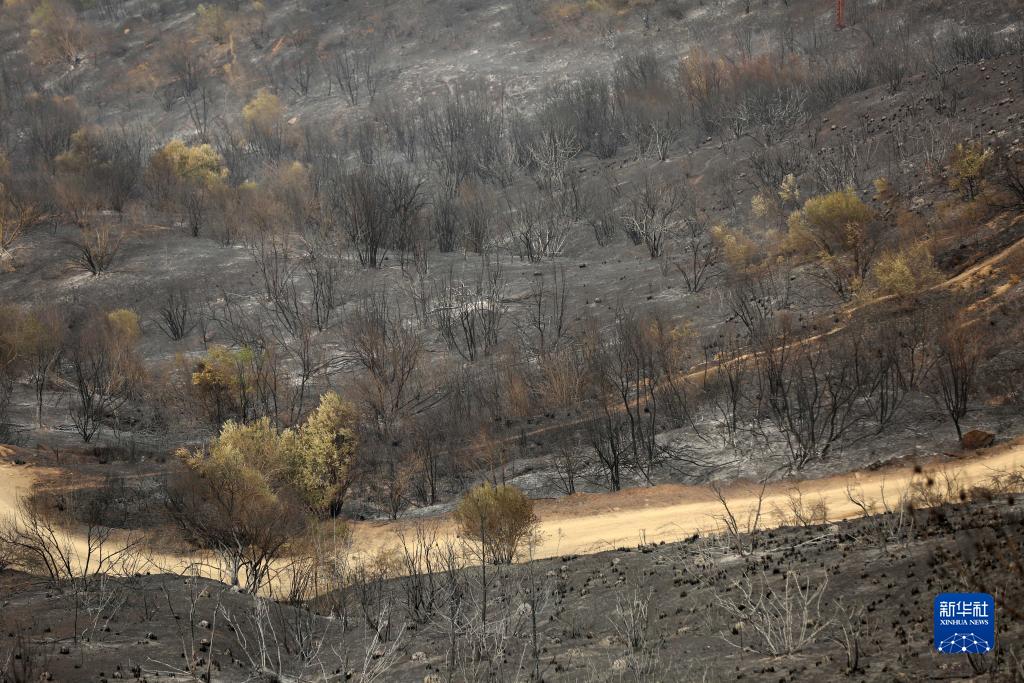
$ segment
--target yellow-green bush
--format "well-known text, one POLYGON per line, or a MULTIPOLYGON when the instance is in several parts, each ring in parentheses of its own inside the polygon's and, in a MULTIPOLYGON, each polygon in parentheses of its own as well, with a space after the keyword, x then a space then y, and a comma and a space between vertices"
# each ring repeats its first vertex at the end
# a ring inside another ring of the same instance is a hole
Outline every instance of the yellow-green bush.
POLYGON ((712 238, 721 246, 723 255, 727 263, 734 269, 738 271, 744 271, 756 262, 761 255, 761 251, 757 244, 748 236, 736 231, 732 231, 726 225, 717 225, 712 228, 712 238))
POLYGON ((852 189, 848 189, 810 198, 804 204, 802 209, 791 214, 788 221, 789 231, 789 244, 791 248, 802 251, 819 249, 830 254, 836 254, 856 248, 864 227, 873 219, 873 211, 856 194, 852 189))
POLYGON ((183 213, 188 228, 193 236, 198 236, 206 221, 208 210, 212 204, 212 197, 217 194, 229 172, 219 154, 208 144, 190 146, 175 138, 151 156, 144 178, 150 200, 157 209, 167 211, 178 211, 183 213))
POLYGON ((248 125, 263 129, 268 129, 281 123, 283 119, 283 107, 279 98, 266 88, 260 88, 256 94, 243 108, 242 113, 243 119, 248 125))
MULTIPOLYGON (((296 493, 310 509, 319 514, 338 515, 349 484, 348 473, 359 442, 355 430, 356 410, 332 391, 321 396, 320 405, 308 418, 304 424, 294 429, 277 430, 266 417, 248 423, 226 422, 219 435, 211 442, 207 453, 182 451, 181 456, 186 463, 201 473, 214 475, 222 470, 240 472, 239 476, 254 477, 251 488, 276 496, 283 492, 296 493)), ((230 351, 220 350, 213 355, 213 359, 193 375, 193 384, 229 392, 238 380, 232 376, 232 365, 238 358, 230 351)))
POLYGON ((197 7, 198 25, 200 32, 218 44, 223 44, 229 36, 228 21, 227 13, 224 8, 218 5, 211 5, 201 4, 197 7))
POLYGON ((125 343, 133 343, 137 340, 141 333, 138 314, 133 310, 121 308, 113 310, 107 313, 107 321, 118 338, 124 340, 125 343))
POLYGON ((253 388, 252 367, 253 351, 247 348, 231 350, 219 345, 211 345, 205 356, 196 365, 191 375, 191 384, 194 389, 194 395, 208 417, 217 425, 230 416, 245 419, 253 388))
POLYGON ((355 457, 358 439, 355 429, 356 411, 354 405, 342 400, 334 391, 322 395, 320 404, 297 432, 298 462, 298 481, 308 501, 315 509, 338 515, 349 483, 349 468, 355 457))
POLYGON ((909 296, 941 281, 942 277, 941 272, 936 268, 931 252, 925 243, 918 243, 910 247, 883 254, 874 265, 872 273, 880 293, 901 296, 909 296))
POLYGON ((819 272, 826 284, 845 300, 857 290, 868 274, 877 247, 875 213, 851 188, 807 199, 802 208, 790 214, 788 221, 788 234, 784 246, 790 251, 800 255, 816 257, 820 266, 819 272))
POLYGON ((41 64, 49 64, 62 62, 66 64, 74 64, 85 48, 87 39, 72 7, 59 0, 42 0, 31 13, 28 20, 29 28, 28 50, 34 61, 41 64))
POLYGON ((178 179, 194 181, 206 185, 211 185, 227 177, 228 173, 219 154, 208 144, 189 146, 175 138, 153 155, 151 166, 165 164, 178 179))
POLYGON ((479 545, 483 558, 496 564, 509 564, 514 560, 521 547, 535 531, 538 521, 533 509, 533 502, 517 487, 509 485, 493 485, 485 483, 468 492, 458 505, 454 517, 462 534, 479 545))
POLYGON ((268 89, 262 87, 243 108, 242 115, 249 141, 263 156, 271 160, 281 159, 286 142, 286 137, 285 110, 279 98, 268 89))
POLYGON ((988 168, 993 157, 993 150, 976 141, 969 141, 956 145, 950 157, 950 188, 959 191, 964 201, 972 201, 981 193, 988 168))

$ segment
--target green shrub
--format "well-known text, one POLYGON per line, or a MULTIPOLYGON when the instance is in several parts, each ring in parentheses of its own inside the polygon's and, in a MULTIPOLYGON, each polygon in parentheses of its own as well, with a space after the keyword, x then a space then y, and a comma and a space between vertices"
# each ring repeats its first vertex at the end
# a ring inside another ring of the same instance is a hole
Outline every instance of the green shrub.
POLYGON ((515 558, 522 544, 527 541, 538 525, 538 520, 533 510, 533 502, 519 488, 509 485, 494 486, 486 483, 471 490, 460 502, 454 516, 462 534, 480 545, 484 558, 497 564, 510 564, 515 558))
MULTIPOLYGON (((206 451, 179 450, 179 455, 192 469, 209 478, 221 472, 224 479, 245 479, 250 481, 252 490, 275 499, 295 495, 313 512, 320 516, 338 516, 350 482, 349 472, 358 444, 355 428, 356 413, 354 407, 332 391, 321 396, 320 405, 300 427, 277 430, 266 417, 247 423, 228 421, 206 451)), ((236 390, 231 367, 246 351, 232 352, 221 349, 208 357, 193 376, 193 383, 209 390, 236 390)))
POLYGON ((970 141, 956 144, 950 158, 950 188, 959 191, 964 201, 972 201, 980 195, 993 155, 993 150, 975 141, 970 141))
POLYGON ((787 248, 799 256, 815 256, 823 279, 842 299, 848 299, 858 288, 869 272, 878 241, 876 216, 870 207, 863 202, 851 188, 807 199, 802 209, 791 213, 788 222, 787 248))
POLYGON ((909 296, 941 281, 942 277, 941 273, 936 267, 931 253, 926 244, 919 243, 909 247, 882 255, 874 265, 872 272, 880 293, 901 296, 909 296))
POLYGON ((227 40, 230 33, 228 26, 228 17, 227 13, 223 7, 216 5, 212 5, 200 4, 197 8, 198 22, 198 26, 201 33, 218 44, 224 44, 227 40))

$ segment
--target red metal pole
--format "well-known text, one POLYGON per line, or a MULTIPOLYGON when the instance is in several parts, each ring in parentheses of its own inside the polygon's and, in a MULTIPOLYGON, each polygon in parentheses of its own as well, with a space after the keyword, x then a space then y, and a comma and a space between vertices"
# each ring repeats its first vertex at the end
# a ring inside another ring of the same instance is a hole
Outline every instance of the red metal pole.
POLYGON ((845 4, 845 0, 836 0, 836 17, 835 17, 837 29, 845 29, 845 18, 844 14, 845 4))

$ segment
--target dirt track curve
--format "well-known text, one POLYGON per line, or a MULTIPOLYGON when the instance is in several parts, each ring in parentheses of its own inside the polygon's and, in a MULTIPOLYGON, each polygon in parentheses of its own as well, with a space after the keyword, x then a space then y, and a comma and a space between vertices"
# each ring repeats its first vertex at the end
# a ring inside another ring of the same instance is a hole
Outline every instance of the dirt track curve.
MULTIPOLYGON (((725 530, 722 523, 723 507, 709 487, 670 485, 631 489, 609 494, 578 494, 567 498, 537 503, 542 539, 534 554, 539 558, 570 554, 588 554, 642 543, 678 541, 698 533, 705 534, 725 530)), ((761 507, 763 528, 783 525, 790 516, 791 502, 798 494, 807 506, 824 501, 829 522, 860 516, 863 510, 850 499, 850 495, 880 512, 887 507, 897 509, 914 486, 924 486, 930 477, 934 483, 933 492, 944 491, 948 485, 956 492, 987 484, 995 476, 1024 468, 1024 439, 963 458, 921 463, 921 473, 911 464, 883 468, 871 471, 859 471, 812 480, 774 482, 765 489, 761 507)), ((355 526, 356 547, 379 548, 397 542, 396 531, 409 523, 392 522, 388 523, 360 523, 355 526)), ((756 509, 761 486, 748 483, 733 483, 723 491, 727 504, 742 524, 756 509)), ((454 534, 453 526, 447 520, 439 522, 443 533, 454 534)))
MULTIPOLYGON (((581 494, 558 500, 538 502, 541 539, 533 554, 538 558, 569 554, 586 554, 647 542, 675 541, 700 533, 721 531, 723 507, 708 487, 663 485, 608 494, 581 494)), ((915 472, 914 465, 898 465, 870 471, 857 471, 815 480, 775 482, 765 490, 761 504, 761 528, 783 525, 793 497, 797 493, 809 506, 823 500, 830 522, 857 516, 864 512, 851 496, 877 510, 898 506, 914 485, 932 478, 938 488, 968 489, 984 484, 996 475, 1024 468, 1024 438, 962 458, 922 464, 923 472, 915 472)), ((16 451, 0 445, 0 519, 15 513, 19 497, 28 494, 42 476, 61 476, 60 470, 13 465, 10 460, 16 451)), ((352 523, 354 546, 358 553, 372 553, 398 543, 398 532, 411 526, 411 522, 364 522, 352 523)), ((742 524, 756 507, 760 486, 735 482, 724 491, 727 504, 742 524)), ((1019 240, 996 254, 931 288, 938 289, 962 284, 973 275, 989 272, 1016 250, 1024 249, 1024 240, 1019 240)), ((195 559, 183 556, 153 555, 145 568, 154 571, 177 571, 195 559)), ((440 538, 455 536, 455 529, 447 517, 430 520, 440 538)), ((842 331, 844 324, 822 333, 790 342, 794 345, 806 345, 842 331)), ((549 430, 565 427, 565 422, 532 429, 525 436, 537 436, 549 430)), ((706 371, 690 369, 682 375, 691 379, 706 371)), ((84 551, 84 540, 72 535, 79 552, 84 551)), ((725 362, 746 362, 748 354, 725 362)), ((883 297, 858 308, 889 298, 883 297)))
MULTIPOLYGON (((536 558, 573 554, 587 554, 643 543, 679 541, 696 533, 706 534, 721 531, 723 507, 708 487, 664 485, 603 494, 579 494, 558 500, 538 502, 541 539, 534 552, 536 558)), ((761 505, 762 529, 784 525, 797 492, 807 506, 824 501, 829 522, 862 515, 862 510, 849 496, 879 510, 898 507, 905 496, 930 478, 934 482, 933 491, 951 489, 953 493, 989 483, 995 476, 1024 469, 1024 438, 956 459, 893 466, 870 471, 858 471, 815 480, 775 482, 766 487, 761 505)), ((15 513, 18 497, 29 493, 37 478, 37 467, 12 465, 6 457, 0 457, 0 517, 15 513)), ((353 546, 357 555, 371 554, 397 544, 399 531, 411 528, 414 522, 353 522, 353 546)), ((743 523, 756 508, 760 487, 737 482, 722 491, 731 510, 743 523)), ((181 556, 151 555, 142 571, 179 571, 196 558, 181 556)), ((454 537, 456 532, 449 518, 443 517, 420 523, 434 524, 438 538, 454 537)), ((85 540, 75 536, 74 543, 81 553, 85 540)))

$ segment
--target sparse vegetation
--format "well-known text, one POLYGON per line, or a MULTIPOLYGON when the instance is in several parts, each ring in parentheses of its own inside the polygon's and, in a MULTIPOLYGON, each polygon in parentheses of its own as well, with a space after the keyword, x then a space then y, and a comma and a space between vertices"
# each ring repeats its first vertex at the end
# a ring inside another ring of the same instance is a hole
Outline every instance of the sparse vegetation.
POLYGON ((1015 610, 1017 475, 986 481, 929 462, 955 456, 996 461, 1019 448, 1024 372, 1022 24, 1007 4, 981 0, 965 11, 950 0, 848 3, 843 18, 831 3, 619 0, 299 3, 10 0, 0 7, 0 462, 26 500, 0 490, 0 587, 0 680, 181 676, 201 680, 681 680, 931 676, 934 661, 920 655, 927 595, 952 583, 996 593, 1007 627, 993 656, 944 660, 942 674, 1014 679, 1023 656, 1015 610), (661 509, 666 494, 702 518, 641 530, 641 504, 661 509), (25 573, 45 574, 52 599, 7 597, 25 573), (922 467, 888 492, 879 469, 907 456, 922 467), (972 534, 996 561, 942 554, 972 534), (584 535, 616 555, 589 558, 576 512, 595 523, 584 535), (703 533, 669 550, 657 545, 692 530, 703 533), (845 496, 826 486, 833 476, 851 477, 845 496))

